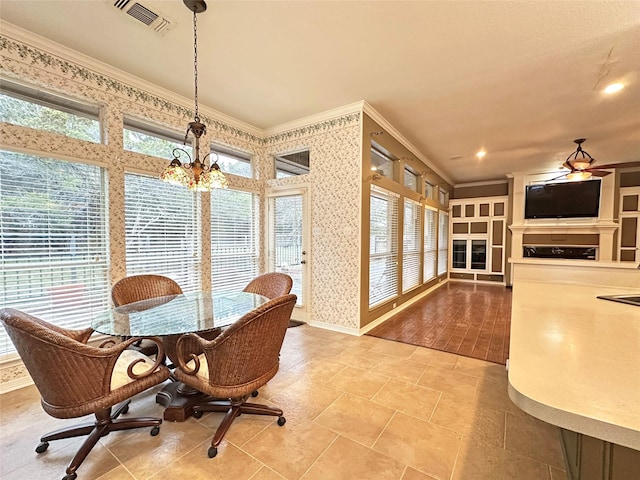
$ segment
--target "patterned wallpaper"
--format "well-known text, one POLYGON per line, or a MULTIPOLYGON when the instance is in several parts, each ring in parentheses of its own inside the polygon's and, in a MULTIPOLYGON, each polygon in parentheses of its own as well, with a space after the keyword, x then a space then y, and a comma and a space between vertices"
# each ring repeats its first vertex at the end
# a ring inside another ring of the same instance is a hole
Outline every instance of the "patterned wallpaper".
MULTIPOLYGON (((267 137, 259 137, 205 115, 200 116, 209 129, 202 141, 206 145, 213 142, 246 152, 253 156, 256 169, 256 179, 229 176, 230 186, 263 193, 267 185, 283 185, 307 182, 310 186, 311 199, 312 245, 311 301, 314 321, 354 330, 358 329, 359 238, 361 158, 360 136, 362 115, 358 112, 267 137), (310 175, 277 180, 264 180, 272 177, 272 155, 300 148, 310 148, 310 175)), ((33 151, 63 158, 74 158, 104 165, 107 169, 109 181, 111 278, 118 279, 125 275, 124 173, 128 169, 156 175, 164 168, 166 161, 123 150, 121 133, 124 115, 130 115, 183 131, 193 115, 191 110, 110 77, 13 39, 3 34, 0 38, 0 76, 38 86, 75 98, 101 104, 106 144, 91 144, 52 133, 0 123, 0 141, 6 148, 33 151)), ((0 369, 0 384, 27 375, 22 366, 0 369)), ((204 288, 209 286, 208 264, 203 271, 204 288)), ((209 201, 203 201, 203 219, 209 216, 209 201)), ((206 221, 203 236, 210 235, 206 221)))

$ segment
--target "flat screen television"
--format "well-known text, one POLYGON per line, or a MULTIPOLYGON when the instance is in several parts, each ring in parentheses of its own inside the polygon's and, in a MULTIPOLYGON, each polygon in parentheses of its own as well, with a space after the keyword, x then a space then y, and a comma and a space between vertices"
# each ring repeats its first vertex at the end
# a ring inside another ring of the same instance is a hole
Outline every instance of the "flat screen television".
POLYGON ((601 185, 600 179, 588 180, 589 181, 544 184, 526 186, 525 199, 525 219, 552 218, 597 217, 599 213, 599 205, 601 185))

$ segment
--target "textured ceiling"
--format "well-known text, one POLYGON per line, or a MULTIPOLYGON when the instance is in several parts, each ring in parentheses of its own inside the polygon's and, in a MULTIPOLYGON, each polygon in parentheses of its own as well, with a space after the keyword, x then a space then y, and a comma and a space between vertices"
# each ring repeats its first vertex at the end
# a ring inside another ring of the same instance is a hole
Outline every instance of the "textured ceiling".
MULTIPOLYGON (((349 1, 208 1, 208 10, 198 16, 199 77, 200 103, 260 128, 269 128, 364 99, 456 183, 502 179, 511 172, 556 170, 574 149, 573 139, 587 137, 584 147, 600 164, 640 161, 640 1, 349 1), (605 96, 601 88, 614 81, 623 81, 626 87, 617 95, 605 96), (474 155, 481 147, 489 153, 480 161, 474 155)), ((179 1, 138 0, 176 22, 161 36, 101 0, 46 1, 0 0, 0 18, 189 98, 193 96, 193 62, 192 13, 179 1)))

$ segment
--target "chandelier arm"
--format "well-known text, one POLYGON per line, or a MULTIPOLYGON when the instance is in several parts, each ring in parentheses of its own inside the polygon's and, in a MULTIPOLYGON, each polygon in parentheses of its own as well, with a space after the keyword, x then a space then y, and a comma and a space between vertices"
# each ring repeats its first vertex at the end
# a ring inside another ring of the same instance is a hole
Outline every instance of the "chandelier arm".
POLYGON ((185 149, 178 147, 177 147, 173 149, 172 154, 175 158, 179 159, 181 155, 180 151, 181 152, 185 154, 189 160, 189 165, 192 161, 192 159, 190 155, 185 149))

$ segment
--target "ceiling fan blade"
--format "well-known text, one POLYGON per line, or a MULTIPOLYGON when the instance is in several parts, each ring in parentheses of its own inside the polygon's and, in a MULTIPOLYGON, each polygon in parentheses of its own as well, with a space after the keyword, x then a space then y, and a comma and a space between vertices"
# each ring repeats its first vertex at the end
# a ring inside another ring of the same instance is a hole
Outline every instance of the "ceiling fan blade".
POLYGON ((568 174, 563 174, 561 175, 545 181, 545 183, 552 182, 558 180, 562 178, 566 178, 566 175, 568 174))
MULTIPOLYGON (((598 165, 593 168, 597 169, 608 169, 623 168, 640 167, 640 161, 635 161, 637 162, 618 163, 603 165, 598 165)), ((587 170, 591 171, 589 168, 585 170, 587 170)))
POLYGON ((613 172, 609 172, 595 169, 593 170, 587 170, 595 177, 604 177, 611 174, 613 172))

